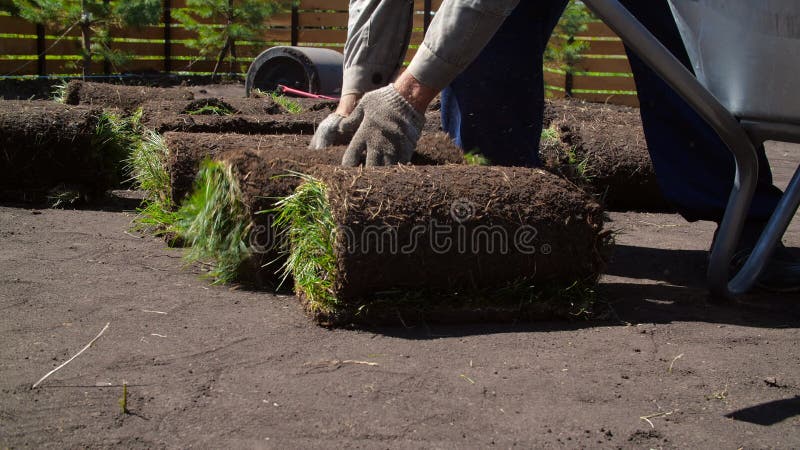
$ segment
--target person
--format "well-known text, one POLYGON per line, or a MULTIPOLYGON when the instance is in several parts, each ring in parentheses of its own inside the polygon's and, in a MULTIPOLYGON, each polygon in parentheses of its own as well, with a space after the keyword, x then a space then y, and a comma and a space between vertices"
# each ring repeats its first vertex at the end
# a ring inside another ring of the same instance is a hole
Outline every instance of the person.
MULTIPOLYGON (((562 0, 520 2, 516 1, 446 0, 436 15, 423 42, 408 68, 391 84, 364 89, 337 114, 336 125, 325 129, 321 125, 311 144, 319 149, 329 141, 350 142, 342 165, 383 165, 408 162, 424 122, 424 110, 441 89, 443 127, 463 149, 477 148, 495 164, 539 166, 538 148, 543 107, 542 52, 566 2, 562 0)), ((689 221, 704 220, 721 222, 733 181, 734 163, 731 153, 712 129, 656 74, 628 49, 628 55, 638 92, 643 126, 658 182, 666 199, 689 221)), ((748 255, 782 194, 772 183, 772 175, 762 146, 758 149, 759 171, 758 184, 736 259, 741 260, 748 255)), ((622 0, 623 4, 691 71, 691 65, 666 0, 647 1, 622 0)), ((800 261, 780 244, 758 282, 761 286, 774 291, 800 291, 800 261)), ((353 9, 351 4, 351 15, 370 12, 380 18, 379 9, 353 9)), ((348 36, 345 60, 349 49, 359 45, 348 36)), ((402 2, 371 1, 379 5, 402 2)), ((400 35, 407 30, 402 26, 395 30, 400 35)), ((366 58, 360 67, 370 67, 366 58)), ((398 40, 387 33, 385 39, 398 40)))
POLYGON ((341 123, 354 109, 359 99, 366 93, 386 86, 395 78, 402 65, 411 36, 414 8, 413 0, 351 0, 349 4, 348 31, 344 49, 343 83, 340 98, 336 110, 319 124, 311 141, 310 148, 319 149, 334 145, 345 145, 349 143, 354 130, 344 130, 341 123))

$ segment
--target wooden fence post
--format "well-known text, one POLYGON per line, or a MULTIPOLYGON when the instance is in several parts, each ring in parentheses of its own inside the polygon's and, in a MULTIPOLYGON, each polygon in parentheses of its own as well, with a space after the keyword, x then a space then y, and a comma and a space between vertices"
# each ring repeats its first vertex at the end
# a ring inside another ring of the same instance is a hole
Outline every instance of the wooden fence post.
POLYGON ((295 1, 292 3, 291 14, 291 46, 298 46, 299 36, 299 1, 295 1))
POLYGON ((36 24, 37 44, 37 53, 38 57, 37 66, 37 72, 38 76, 46 76, 46 48, 45 27, 41 24, 36 24))
MULTIPOLYGON (((111 74, 111 65, 109 60, 106 56, 103 60, 103 68, 104 76, 105 74, 107 76, 111 74)), ((104 8, 108 8, 110 3, 110 0, 103 0, 104 6, 104 8)), ((111 30, 109 26, 109 39, 111 36, 111 30)))
POLYGON ((171 0, 163 0, 163 16, 164 28, 163 32, 164 44, 163 50, 164 56, 164 72, 168 75, 171 71, 171 26, 172 22, 171 17, 171 0))
POLYGON ((424 10, 423 25, 424 33, 427 33, 431 20, 432 2, 431 0, 424 0, 424 10))

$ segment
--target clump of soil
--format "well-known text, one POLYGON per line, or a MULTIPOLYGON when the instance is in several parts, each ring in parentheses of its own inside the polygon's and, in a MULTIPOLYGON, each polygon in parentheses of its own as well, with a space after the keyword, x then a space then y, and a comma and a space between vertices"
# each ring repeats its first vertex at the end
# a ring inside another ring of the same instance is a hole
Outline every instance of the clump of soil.
MULTIPOLYGON (((168 151, 167 169, 170 175, 172 198, 174 204, 178 205, 190 191, 201 162, 205 158, 215 159, 222 154, 236 150, 252 150, 267 157, 273 154, 276 158, 288 151, 299 161, 332 165, 340 165, 346 146, 339 146, 323 150, 308 150, 311 135, 257 135, 167 132, 164 136, 168 151)), ((411 163, 415 165, 428 165, 459 164, 463 162, 463 157, 459 148, 455 146, 445 133, 439 133, 425 134, 421 137, 411 163)))
POLYGON ((154 99, 167 100, 192 100, 195 96, 187 89, 178 87, 168 88, 141 86, 130 86, 72 80, 67 84, 63 97, 64 103, 72 105, 85 104, 106 108, 118 108, 128 113, 132 112, 146 102, 154 99))
POLYGON ((622 106, 568 101, 548 102, 545 112, 545 130, 540 151, 541 158, 547 169, 561 175, 596 195, 607 208, 618 210, 662 210, 668 207, 658 187, 652 162, 649 155, 638 109, 622 106))
POLYGON ((118 182, 118 165, 125 155, 120 153, 123 149, 113 146, 113 136, 106 134, 110 125, 100 107, 82 106, 70 106, 47 101, 9 101, 0 101, 0 189, 7 192, 21 192, 25 194, 20 200, 42 201, 49 191, 59 185, 79 186, 80 190, 98 194, 118 182))
POLYGON ((320 260, 317 277, 304 282, 295 274, 296 289, 317 321, 338 326, 353 321, 397 320, 396 310, 440 311, 434 317, 464 320, 468 317, 494 320, 544 317, 565 313, 579 302, 565 293, 566 287, 593 285, 602 267, 603 226, 602 211, 597 203, 562 179, 539 169, 451 166, 406 166, 370 168, 315 168, 315 181, 324 186, 324 203, 313 212, 322 214, 317 223, 331 222, 331 230, 320 230, 321 237, 334 233, 328 254, 308 256, 302 252, 306 231, 290 235, 293 259, 299 259, 301 268, 320 260), (503 302, 507 293, 512 303, 503 302), (439 303, 432 299, 446 299, 439 303))

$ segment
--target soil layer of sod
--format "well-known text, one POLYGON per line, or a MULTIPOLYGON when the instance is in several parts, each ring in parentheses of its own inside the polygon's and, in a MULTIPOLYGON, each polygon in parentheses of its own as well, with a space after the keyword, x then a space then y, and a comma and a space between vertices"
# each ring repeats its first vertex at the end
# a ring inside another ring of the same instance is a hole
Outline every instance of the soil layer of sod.
POLYGON ((549 318, 584 312, 592 303, 592 288, 602 267, 604 240, 602 210, 596 202, 566 181, 541 169, 453 166, 359 168, 319 167, 292 195, 280 202, 277 225, 285 230, 290 249, 286 268, 295 279, 295 289, 316 321, 330 325, 343 325, 353 322, 381 323, 417 315, 433 321, 506 320, 549 318))
MULTIPOLYGON (((163 134, 168 156, 166 163, 171 183, 171 199, 177 206, 190 191, 202 160, 209 158, 214 159, 223 154, 235 150, 252 150, 265 156, 274 155, 278 158, 283 158, 287 155, 294 155, 298 161, 333 165, 339 165, 346 147, 342 146, 324 150, 308 150, 311 135, 258 135, 169 132, 163 134)), ((446 134, 439 132, 423 134, 412 159, 413 165, 428 165, 459 164, 463 162, 461 150, 455 146, 446 134)))
POLYGON ((62 95, 64 103, 72 105, 85 104, 106 108, 118 108, 130 114, 145 102, 153 100, 192 100, 195 96, 187 89, 178 87, 170 88, 163 88, 143 86, 130 86, 72 80, 68 83, 62 95))
POLYGON ((541 158, 547 169, 563 176, 598 196, 606 208, 617 210, 662 210, 668 208, 656 180, 654 168, 649 155, 638 109, 622 106, 588 103, 576 101, 548 102, 545 109, 545 128, 541 148, 541 158))
POLYGON ((256 134, 313 134, 316 127, 330 112, 327 108, 305 111, 294 114, 287 113, 270 99, 202 99, 195 101, 157 101, 145 103, 142 107, 142 122, 147 128, 162 133, 169 131, 256 134))
MULTIPOLYGON (((279 280, 283 258, 278 246, 277 236, 273 229, 274 217, 269 211, 273 209, 277 200, 289 196, 302 181, 298 174, 315 172, 317 167, 339 165, 346 147, 334 147, 323 150, 307 149, 308 139, 301 136, 281 135, 269 136, 215 135, 205 135, 168 133, 165 140, 174 148, 178 146, 185 150, 169 150, 175 155, 182 154, 183 158, 170 158, 173 189, 181 191, 193 180, 200 166, 192 195, 180 200, 182 205, 177 214, 181 219, 176 233, 183 243, 190 246, 189 259, 210 262, 213 267, 210 274, 212 280, 221 282, 236 281, 263 287, 275 287, 279 280), (200 161, 216 153, 216 161, 207 160, 201 167, 200 161), (196 145, 200 140, 211 144, 204 147, 196 145), (205 154, 197 153, 200 147, 205 154)), ((444 133, 436 133, 421 137, 418 147, 417 157, 411 163, 424 164, 450 164, 460 159, 460 151, 444 133)))
POLYGON ((0 190, 4 191, 6 200, 43 201, 48 190, 60 184, 79 186, 83 192, 100 193, 118 182, 121 162, 125 157, 124 150, 118 145, 114 121, 98 107, 65 105, 49 101, 0 101, 0 190))

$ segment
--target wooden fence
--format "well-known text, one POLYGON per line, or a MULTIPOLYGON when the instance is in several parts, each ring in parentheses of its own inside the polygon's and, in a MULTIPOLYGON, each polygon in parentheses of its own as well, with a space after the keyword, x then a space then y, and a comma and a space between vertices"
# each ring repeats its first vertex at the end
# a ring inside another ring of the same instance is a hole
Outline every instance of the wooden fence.
MULTIPOLYGON (((561 71, 545 67, 545 79, 548 95, 555 97, 571 96, 591 101, 633 105, 638 104, 629 66, 620 40, 602 22, 594 22, 576 38, 590 44, 574 73, 568 75, 561 71)), ((195 36, 171 18, 173 10, 186 8, 186 0, 163 0, 163 14, 161 24, 140 28, 117 29, 112 31, 112 47, 131 54, 132 58, 122 66, 115 67, 99 62, 92 65, 92 72, 99 75, 108 74, 146 72, 162 72, 182 74, 208 73, 213 69, 215 61, 198 56, 198 52, 185 44, 195 36)), ((75 29, 63 36, 17 17, 0 13, 0 76, 74 75, 79 72, 80 33, 75 29)), ((285 45, 322 46, 342 50, 346 37, 348 0, 300 0, 291 10, 274 16, 269 21, 263 44, 250 42, 237 44, 237 53, 240 59, 235 71, 245 71, 250 60, 262 51, 272 46, 285 45)), ((406 59, 410 61, 422 39, 432 11, 437 9, 442 0, 416 0, 412 39, 406 59)), ((222 68, 228 69, 227 62, 222 68)))

